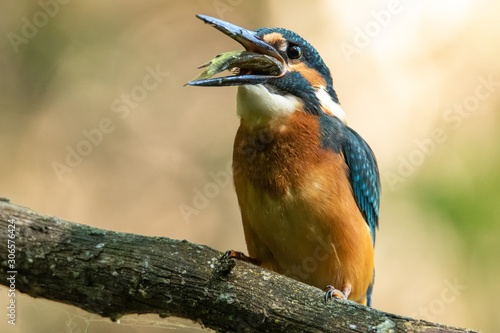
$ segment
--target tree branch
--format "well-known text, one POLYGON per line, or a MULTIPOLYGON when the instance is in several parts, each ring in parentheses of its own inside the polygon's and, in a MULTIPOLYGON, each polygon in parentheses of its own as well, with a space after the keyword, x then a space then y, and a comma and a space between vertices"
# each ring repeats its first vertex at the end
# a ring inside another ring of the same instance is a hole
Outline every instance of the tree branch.
POLYGON ((27 208, 18 206, 0 198, 0 282, 10 288, 13 280, 17 290, 30 295, 76 306, 90 312, 115 320, 126 314, 158 313, 161 317, 172 316, 187 318, 218 331, 241 332, 247 331, 280 332, 475 332, 386 313, 351 302, 337 299, 325 304, 323 291, 278 274, 247 263, 231 259, 221 260, 222 253, 209 247, 188 242, 161 237, 149 237, 100 229, 39 214, 27 208), (8 247, 13 252, 11 244, 15 244, 15 263, 8 261, 8 247), (13 229, 9 225, 15 225, 15 238, 11 238, 13 229))

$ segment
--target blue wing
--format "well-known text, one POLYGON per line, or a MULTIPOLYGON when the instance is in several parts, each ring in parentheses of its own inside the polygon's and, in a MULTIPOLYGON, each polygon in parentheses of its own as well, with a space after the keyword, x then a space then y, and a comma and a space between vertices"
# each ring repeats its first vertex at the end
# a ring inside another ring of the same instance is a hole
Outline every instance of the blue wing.
POLYGON ((375 232, 378 226, 380 195, 380 182, 378 166, 373 152, 367 143, 353 130, 346 125, 344 140, 341 148, 346 163, 349 168, 349 179, 357 205, 370 228, 373 242, 375 245, 375 232))
POLYGON ((322 147, 326 149, 331 149, 340 154, 343 154, 345 162, 349 169, 348 177, 352 188, 354 197, 358 207, 364 219, 370 228, 373 244, 375 244, 375 232, 378 227, 380 192, 380 181, 377 163, 373 152, 367 143, 353 130, 337 118, 329 115, 322 115, 320 118, 320 124, 322 136, 322 147))
MULTIPOLYGON (((367 143, 353 130, 340 121, 338 118, 332 116, 324 115, 320 117, 320 124, 322 139, 322 147, 326 149, 331 149, 337 153, 342 154, 349 169, 348 176, 356 203, 363 217, 370 229, 373 245, 375 244, 375 232, 378 227, 380 195, 380 180, 378 166, 373 152, 367 143)), ((374 271, 372 281, 368 288, 366 293, 367 301, 367 305, 371 307, 371 297, 374 281, 375 273, 374 271)))

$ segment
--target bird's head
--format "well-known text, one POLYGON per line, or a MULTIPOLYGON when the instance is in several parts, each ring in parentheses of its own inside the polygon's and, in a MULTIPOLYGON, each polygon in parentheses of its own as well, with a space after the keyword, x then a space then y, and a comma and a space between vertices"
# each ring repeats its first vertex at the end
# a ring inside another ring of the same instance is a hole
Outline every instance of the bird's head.
POLYGON ((205 72, 187 84, 195 86, 239 86, 237 99, 239 116, 245 119, 260 122, 282 115, 286 115, 298 111, 307 112, 316 115, 329 114, 337 117, 345 122, 345 115, 339 104, 338 98, 334 89, 330 71, 316 50, 305 40, 294 32, 280 28, 262 28, 252 31, 245 29, 224 21, 204 15, 196 15, 200 19, 214 27, 243 45, 246 51, 224 53, 201 67, 206 67, 205 72), (212 76, 227 69, 232 70, 234 75, 212 78, 212 76))

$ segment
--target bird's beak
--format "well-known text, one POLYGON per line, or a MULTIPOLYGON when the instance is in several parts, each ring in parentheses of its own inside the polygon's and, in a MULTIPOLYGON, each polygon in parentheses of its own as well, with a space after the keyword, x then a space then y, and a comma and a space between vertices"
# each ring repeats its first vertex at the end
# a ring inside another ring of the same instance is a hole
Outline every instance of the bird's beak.
POLYGON ((272 78, 276 78, 284 75, 285 69, 284 60, 276 49, 267 43, 254 32, 237 26, 222 20, 203 15, 196 16, 238 42, 243 45, 246 51, 227 52, 218 56, 199 68, 206 68, 204 72, 195 79, 187 83, 187 85, 200 86, 226 86, 263 83, 272 78), (210 78, 214 75, 227 69, 236 73, 236 75, 214 78, 210 78))

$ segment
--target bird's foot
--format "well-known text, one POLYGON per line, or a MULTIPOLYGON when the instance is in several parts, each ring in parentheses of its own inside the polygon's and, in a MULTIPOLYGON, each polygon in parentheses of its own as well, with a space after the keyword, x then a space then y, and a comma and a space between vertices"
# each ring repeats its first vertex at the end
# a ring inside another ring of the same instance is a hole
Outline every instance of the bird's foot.
POLYGON ((330 285, 329 285, 323 289, 326 293, 325 296, 325 300, 326 302, 334 298, 335 297, 347 300, 349 295, 351 291, 351 287, 349 286, 344 285, 341 290, 339 290, 334 287, 330 285))
POLYGON ((251 263, 255 265, 260 266, 261 262, 260 260, 250 257, 241 252, 232 250, 228 250, 223 254, 221 259, 235 259, 251 263))

